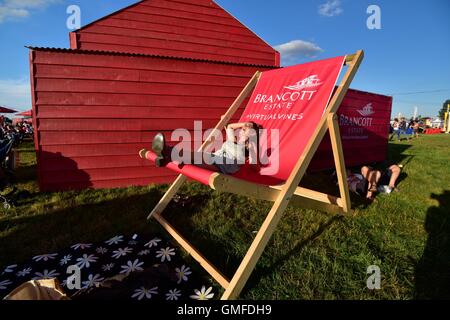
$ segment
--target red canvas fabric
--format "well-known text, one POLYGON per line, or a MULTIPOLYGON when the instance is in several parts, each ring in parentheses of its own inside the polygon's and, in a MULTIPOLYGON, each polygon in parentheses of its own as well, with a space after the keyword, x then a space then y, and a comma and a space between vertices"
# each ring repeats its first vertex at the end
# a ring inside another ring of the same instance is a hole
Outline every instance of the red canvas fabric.
MULTIPOLYGON (((189 164, 184 165, 180 168, 179 164, 175 162, 170 162, 165 166, 166 168, 183 175, 205 185, 209 185, 209 181, 210 177, 214 172, 206 169, 204 169, 194 165, 187 165, 189 164)), ((146 155, 146 159, 151 160, 149 161, 155 162, 156 158, 157 158, 156 154, 150 151, 146 155)))
MULTIPOLYGON (((254 122, 262 126, 265 131, 261 136, 260 145, 260 154, 262 163, 256 170, 254 165, 244 165, 234 177, 257 183, 271 185, 279 184, 287 180, 294 167, 319 123, 331 97, 336 82, 343 65, 345 57, 338 57, 330 59, 264 72, 259 81, 240 120, 242 122, 254 122), (272 138, 278 132, 279 144, 272 138)), ((192 165, 186 165, 181 169, 174 163, 170 163, 167 167, 172 170, 207 185, 212 172, 192 165)), ((155 159, 154 154, 148 153, 147 157, 150 161, 155 159)))
MULTIPOLYGON (((252 95, 240 121, 245 122, 254 122, 262 126, 267 132, 261 136, 260 148, 262 153, 268 155, 268 160, 257 175, 243 169, 235 176, 261 183, 272 183, 276 181, 281 182, 287 179, 315 130, 326 108, 343 65, 345 57, 338 57, 330 59, 323 60, 266 72, 263 73, 252 95), (279 130, 279 145, 271 139, 274 129, 279 130)), ((262 156, 262 162, 267 157, 262 156)))

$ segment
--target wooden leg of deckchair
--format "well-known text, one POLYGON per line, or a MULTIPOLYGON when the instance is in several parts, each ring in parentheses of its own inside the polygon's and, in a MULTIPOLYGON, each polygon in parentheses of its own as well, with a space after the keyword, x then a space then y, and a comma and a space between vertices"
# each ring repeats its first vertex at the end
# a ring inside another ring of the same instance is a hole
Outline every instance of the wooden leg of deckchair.
POLYGON ((337 116, 334 112, 328 115, 328 124, 330 136, 334 158, 336 168, 336 172, 342 201, 342 208, 344 213, 351 213, 351 205, 348 186, 347 180, 347 176, 344 158, 342 144, 339 130, 339 126, 337 120, 337 116))
POLYGON ((284 212, 289 201, 282 201, 288 199, 284 199, 275 203, 268 215, 241 263, 238 269, 230 282, 221 299, 223 300, 236 299, 239 295, 246 283, 258 261, 272 235, 284 212))
POLYGON ((183 175, 179 175, 173 184, 172 184, 163 197, 155 207, 149 215, 147 219, 149 220, 155 213, 160 214, 161 214, 176 194, 178 191, 186 181, 188 179, 183 175))

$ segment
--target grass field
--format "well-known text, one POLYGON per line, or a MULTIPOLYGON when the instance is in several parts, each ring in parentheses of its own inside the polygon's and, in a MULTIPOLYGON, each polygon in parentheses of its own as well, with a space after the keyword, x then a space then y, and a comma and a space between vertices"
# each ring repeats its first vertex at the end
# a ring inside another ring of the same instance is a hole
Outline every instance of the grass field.
MULTIPOLYGON (((349 217, 332 216, 318 211, 300 210, 289 207, 241 296, 245 299, 385 299, 450 298, 450 169, 450 135, 422 136, 415 140, 389 143, 390 158, 405 165, 397 193, 378 196, 376 202, 369 204, 353 196, 354 215, 349 217), (367 267, 378 264, 382 273, 381 290, 370 291, 366 285, 367 267)), ((145 222, 147 214, 160 198, 167 186, 154 186, 109 190, 86 190, 79 192, 39 193, 35 176, 35 158, 31 143, 21 147, 21 166, 17 172, 16 185, 19 190, 28 190, 32 196, 19 202, 19 206, 7 212, 0 210, 0 266, 22 262, 33 255, 57 251, 77 242, 97 242, 119 234, 164 234, 156 222, 145 222)), ((226 275, 231 276, 241 260, 270 207, 270 203, 227 194, 214 193, 199 184, 190 184, 180 192, 191 200, 183 206, 172 203, 166 211, 166 217, 226 275)), ((309 175, 303 183, 320 187, 326 178, 309 175)))

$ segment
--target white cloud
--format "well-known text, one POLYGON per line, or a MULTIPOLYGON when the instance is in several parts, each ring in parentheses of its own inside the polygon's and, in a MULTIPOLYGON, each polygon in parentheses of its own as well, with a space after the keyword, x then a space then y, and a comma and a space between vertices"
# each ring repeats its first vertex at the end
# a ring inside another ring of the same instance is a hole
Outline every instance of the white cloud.
POLYGON ((284 44, 278 45, 273 48, 280 52, 283 63, 281 64, 285 65, 298 62, 303 59, 308 58, 312 58, 316 56, 323 51, 319 46, 311 42, 300 40, 293 40, 284 44))
POLYGON ((21 79, 0 79, 0 105, 9 107, 16 110, 27 110, 31 109, 31 88, 29 80, 25 78, 21 79))
POLYGON ((320 15, 328 17, 331 17, 339 15, 343 13, 343 9, 342 9, 340 0, 329 0, 325 3, 320 5, 318 11, 320 15))
POLYGON ((62 0, 6 0, 2 1, 0 0, 0 23, 4 22, 4 21, 13 19, 24 18, 30 16, 32 10, 42 9, 48 6, 48 5, 60 2, 62 0))
POLYGON ((29 16, 29 12, 27 10, 14 8, 4 7, 0 7, 0 23, 4 21, 8 18, 23 18, 29 16))

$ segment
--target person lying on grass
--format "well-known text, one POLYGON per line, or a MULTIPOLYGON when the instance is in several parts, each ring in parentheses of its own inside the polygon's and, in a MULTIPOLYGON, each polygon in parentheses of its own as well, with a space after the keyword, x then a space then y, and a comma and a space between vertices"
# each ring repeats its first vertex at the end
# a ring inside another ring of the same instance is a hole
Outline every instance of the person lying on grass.
MULTIPOLYGON (((244 122, 242 123, 233 123, 225 126, 226 136, 226 141, 221 145, 220 149, 214 152, 198 152, 190 150, 186 154, 185 150, 169 147, 166 144, 164 134, 158 133, 153 140, 152 149, 157 156, 155 163, 157 167, 162 167, 166 165, 170 162, 177 162, 180 169, 186 164, 190 164, 213 171, 225 174, 235 174, 240 170, 241 166, 247 163, 253 164, 257 164, 257 156, 259 153, 259 132, 261 127, 253 122, 244 122)), ((146 149, 140 151, 141 158, 145 158, 146 149)), ((210 144, 216 141, 214 137, 208 143, 210 144)))
POLYGON ((369 184, 367 196, 368 199, 373 199, 377 192, 390 194, 393 191, 399 191, 396 187, 396 182, 400 175, 401 171, 401 167, 396 164, 392 164, 382 171, 376 170, 370 166, 366 166, 362 167, 361 172, 364 177, 369 181, 369 184))
POLYGON ((401 172, 401 167, 396 164, 388 165, 385 170, 380 171, 368 166, 363 166, 360 171, 360 173, 353 173, 349 170, 347 170, 347 180, 350 191, 351 191, 372 201, 374 200, 376 192, 389 194, 393 191, 399 191, 396 187, 396 182, 401 172))

